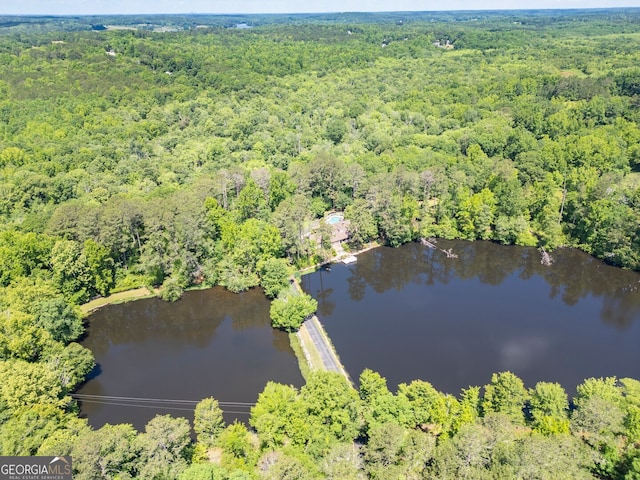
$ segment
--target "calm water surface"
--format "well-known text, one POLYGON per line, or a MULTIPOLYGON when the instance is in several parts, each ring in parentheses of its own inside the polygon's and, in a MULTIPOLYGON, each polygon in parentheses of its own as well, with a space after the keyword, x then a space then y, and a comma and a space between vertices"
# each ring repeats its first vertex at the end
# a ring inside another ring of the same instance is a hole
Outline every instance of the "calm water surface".
MULTIPOLYGON (((269 317, 269 303, 259 289, 233 295, 219 287, 207 290, 186 292, 182 299, 174 303, 151 299, 106 307, 91 315, 87 335, 81 344, 94 352, 98 366, 92 378, 77 394, 179 400, 199 400, 210 395, 223 402, 254 402, 268 380, 299 386, 303 383, 287 334, 271 329, 269 317)), ((131 423, 139 430, 158 413, 192 418, 192 404, 171 402, 158 409, 159 402, 116 399, 99 399, 100 403, 82 402, 82 413, 96 429, 107 423, 131 423)), ((228 423, 235 418, 246 422, 248 406, 226 407, 228 423)))
POLYGON ((357 263, 349 266, 339 265, 303 277, 303 288, 319 301, 319 316, 352 378, 357 379, 363 369, 371 368, 387 378, 390 387, 416 379, 427 380, 440 390, 455 394, 462 388, 489 383, 492 372, 509 370, 520 376, 529 387, 542 380, 560 382, 571 395, 582 379, 594 376, 640 377, 640 274, 610 267, 578 250, 564 249, 552 253, 555 261, 551 267, 542 266, 536 249, 488 243, 438 240, 441 249, 451 248, 459 257, 451 260, 440 250, 433 250, 416 243, 396 248, 379 248, 359 255, 357 263))

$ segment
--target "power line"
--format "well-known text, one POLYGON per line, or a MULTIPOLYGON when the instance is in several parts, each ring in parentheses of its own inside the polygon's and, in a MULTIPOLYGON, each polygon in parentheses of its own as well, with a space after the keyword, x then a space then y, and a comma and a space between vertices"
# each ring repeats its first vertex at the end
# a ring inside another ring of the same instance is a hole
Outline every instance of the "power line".
POLYGON ((82 400, 83 403, 89 403, 105 405, 116 406, 136 407, 141 408, 161 409, 166 410, 187 411, 192 412, 194 409, 173 407, 168 406, 152 405, 145 405, 129 403, 110 402, 106 401, 94 400, 82 400))
MULTIPOLYGON (((98 400, 130 401, 135 402, 160 403, 164 403, 184 405, 196 405, 201 401, 197 400, 160 399, 158 398, 130 397, 110 396, 101 395, 81 394, 71 394, 72 397, 82 401, 88 401, 93 399, 98 400)), ((251 407, 255 406, 257 403, 241 402, 227 402, 219 401, 218 404, 222 406, 251 407)))
MULTIPOLYGON (((190 408, 185 408, 173 407, 161 405, 147 405, 131 403, 125 403, 117 402, 86 399, 87 400, 80 400, 85 403, 89 403, 105 405, 110 406, 123 406, 128 407, 149 408, 158 410, 160 409, 164 410, 185 411, 192 412, 195 410, 190 408)), ((250 412, 246 411, 244 412, 240 411, 224 410, 223 408, 223 413, 234 414, 250 415, 250 412)))

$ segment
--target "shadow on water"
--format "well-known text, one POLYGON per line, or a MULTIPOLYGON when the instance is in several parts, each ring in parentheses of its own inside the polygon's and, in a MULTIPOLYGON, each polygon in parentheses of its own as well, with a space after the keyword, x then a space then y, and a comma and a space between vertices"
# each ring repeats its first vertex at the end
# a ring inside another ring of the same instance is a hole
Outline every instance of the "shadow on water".
POLYGON ((102 374, 102 367, 100 363, 96 363, 96 364, 89 374, 86 377, 84 383, 85 384, 90 381, 96 378, 101 374, 102 374))
MULTIPOLYGON (((256 289, 240 294, 233 294, 220 288, 213 289, 187 292, 180 301, 170 303, 155 299, 147 299, 103 308, 91 315, 83 346, 92 350, 99 366, 77 393, 87 395, 165 400, 196 401, 211 395, 222 402, 254 403, 268 380, 300 386, 303 382, 287 335, 271 328, 269 317, 269 303, 260 289, 256 289)), ((165 402, 160 409, 158 401, 106 400, 86 396, 81 411, 95 428, 107 423, 131 423, 140 430, 157 412, 192 418, 193 403, 165 402)), ((249 407, 242 405, 225 406, 226 421, 247 420, 249 407)))
POLYGON ((569 392, 586 377, 608 375, 640 377, 640 352, 637 347, 640 336, 640 274, 615 268, 575 249, 563 249, 553 252, 554 263, 550 266, 541 265, 539 252, 533 248, 500 245, 492 243, 438 240, 439 249, 452 249, 458 258, 448 258, 442 251, 411 243, 396 249, 380 248, 359 255, 357 263, 348 266, 334 265, 330 271, 303 276, 303 288, 319 301, 319 315, 351 376, 356 379, 363 368, 372 368, 388 378, 390 386, 420 378, 430 381, 438 388, 453 394, 470 385, 487 383, 494 371, 511 370, 522 377, 529 386, 540 380, 559 381, 569 392))

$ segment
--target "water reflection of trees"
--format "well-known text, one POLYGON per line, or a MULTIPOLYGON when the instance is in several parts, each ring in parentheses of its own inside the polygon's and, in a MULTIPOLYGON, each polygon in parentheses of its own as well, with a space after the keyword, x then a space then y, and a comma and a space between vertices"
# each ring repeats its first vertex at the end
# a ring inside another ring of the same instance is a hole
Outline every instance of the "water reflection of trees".
POLYGON ((362 275, 358 274, 357 270, 358 269, 354 270, 354 274, 349 277, 347 281, 348 283, 348 291, 351 299, 355 301, 359 301, 364 299, 367 285, 366 281, 362 275))
POLYGON ((289 353, 293 353, 288 335, 285 333, 274 329, 272 332, 272 344, 278 352, 289 353))
POLYGON ((329 316, 333 313, 335 306, 335 302, 332 301, 331 298, 333 292, 333 288, 325 288, 323 280, 323 273, 326 269, 326 267, 322 267, 318 272, 320 283, 320 289, 316 293, 314 297, 318 302, 318 312, 323 316, 329 316))
POLYGON ((603 306, 601 314, 601 319, 606 323, 620 329, 629 327, 638 317, 640 310, 640 295, 637 290, 637 286, 626 287, 616 296, 606 296, 603 302, 603 306), (629 293, 628 289, 633 288, 634 295, 629 293))
POLYGON ((580 251, 573 249, 560 249, 553 252, 554 263, 550 266, 541 265, 539 252, 533 248, 500 245, 489 242, 473 242, 438 240, 439 249, 451 249, 459 258, 448 258, 441 250, 429 248, 416 243, 405 245, 397 249, 380 248, 361 255, 358 262, 350 267, 350 274, 347 279, 349 295, 354 302, 365 299, 367 285, 379 294, 391 289, 401 290, 410 282, 429 285, 435 283, 447 284, 455 278, 464 280, 476 278, 485 284, 500 285, 512 274, 526 280, 539 276, 549 285, 549 298, 559 298, 569 307, 590 296, 603 297, 602 321, 619 328, 630 326, 640 313, 640 274, 612 267, 580 251))
POLYGON ((156 299, 147 299, 125 304, 108 306, 91 315, 87 338, 82 343, 92 350, 98 357, 113 345, 139 343, 152 338, 157 340, 170 342, 175 345, 188 344, 197 347, 206 346, 215 336, 217 328, 227 319, 231 319, 231 327, 235 330, 244 330, 269 325, 269 303, 260 289, 255 289, 239 294, 234 294, 220 288, 206 290, 187 292, 181 300, 171 303, 156 299))

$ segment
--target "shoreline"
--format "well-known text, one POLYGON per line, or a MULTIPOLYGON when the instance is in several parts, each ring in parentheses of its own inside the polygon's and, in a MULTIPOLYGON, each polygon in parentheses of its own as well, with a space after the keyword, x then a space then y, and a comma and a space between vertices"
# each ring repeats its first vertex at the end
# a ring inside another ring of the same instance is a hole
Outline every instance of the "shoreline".
POLYGON ((86 317, 103 307, 142 299, 155 297, 158 291, 157 289, 151 290, 145 286, 137 288, 115 293, 105 297, 99 297, 81 305, 79 307, 84 317, 86 317))
MULTIPOLYGON (((318 349, 310 336, 304 323, 297 332, 289 334, 290 345, 297 360, 299 369, 305 381, 310 372, 318 370, 327 370, 320 357, 318 349)), ((140 287, 112 294, 106 297, 100 297, 80 305, 83 317, 87 318, 93 313, 106 306, 130 302, 157 296, 158 288, 151 290, 147 287, 140 287)), ((337 255, 326 262, 321 263, 295 271, 292 275, 293 284, 296 291, 304 293, 298 281, 300 276, 312 273, 326 265, 339 262, 348 255, 356 256, 360 254, 382 246, 377 242, 371 242, 355 252, 345 252, 341 255, 337 255)), ((331 356, 339 367, 339 371, 346 379, 349 384, 353 386, 353 382, 341 362, 333 344, 315 314, 311 320, 315 321, 328 347, 331 356)), ((186 290, 198 289, 193 287, 186 290)))
MULTIPOLYGON (((158 288, 151 290, 147 287, 140 287, 111 294, 106 297, 99 297, 79 306, 84 317, 88 316, 99 309, 112 304, 128 303, 128 302, 152 297, 156 296, 159 290, 158 288)), ((303 275, 311 273, 328 264, 340 262, 342 257, 334 257, 326 262, 317 264, 295 271, 292 275, 303 275)), ((355 256, 383 245, 376 242, 368 244, 366 247, 355 252, 348 253, 355 256)), ((203 288, 196 285, 185 289, 185 291, 203 288)), ((205 287, 209 289, 214 287, 205 287)))
POLYGON ((300 276, 315 272, 320 268, 327 265, 341 262, 344 257, 349 256, 357 256, 368 251, 372 250, 376 248, 382 247, 384 245, 377 242, 370 242, 364 247, 354 252, 344 252, 348 254, 341 256, 340 255, 333 257, 325 262, 316 264, 300 269, 294 273, 294 275, 299 274, 300 276))

